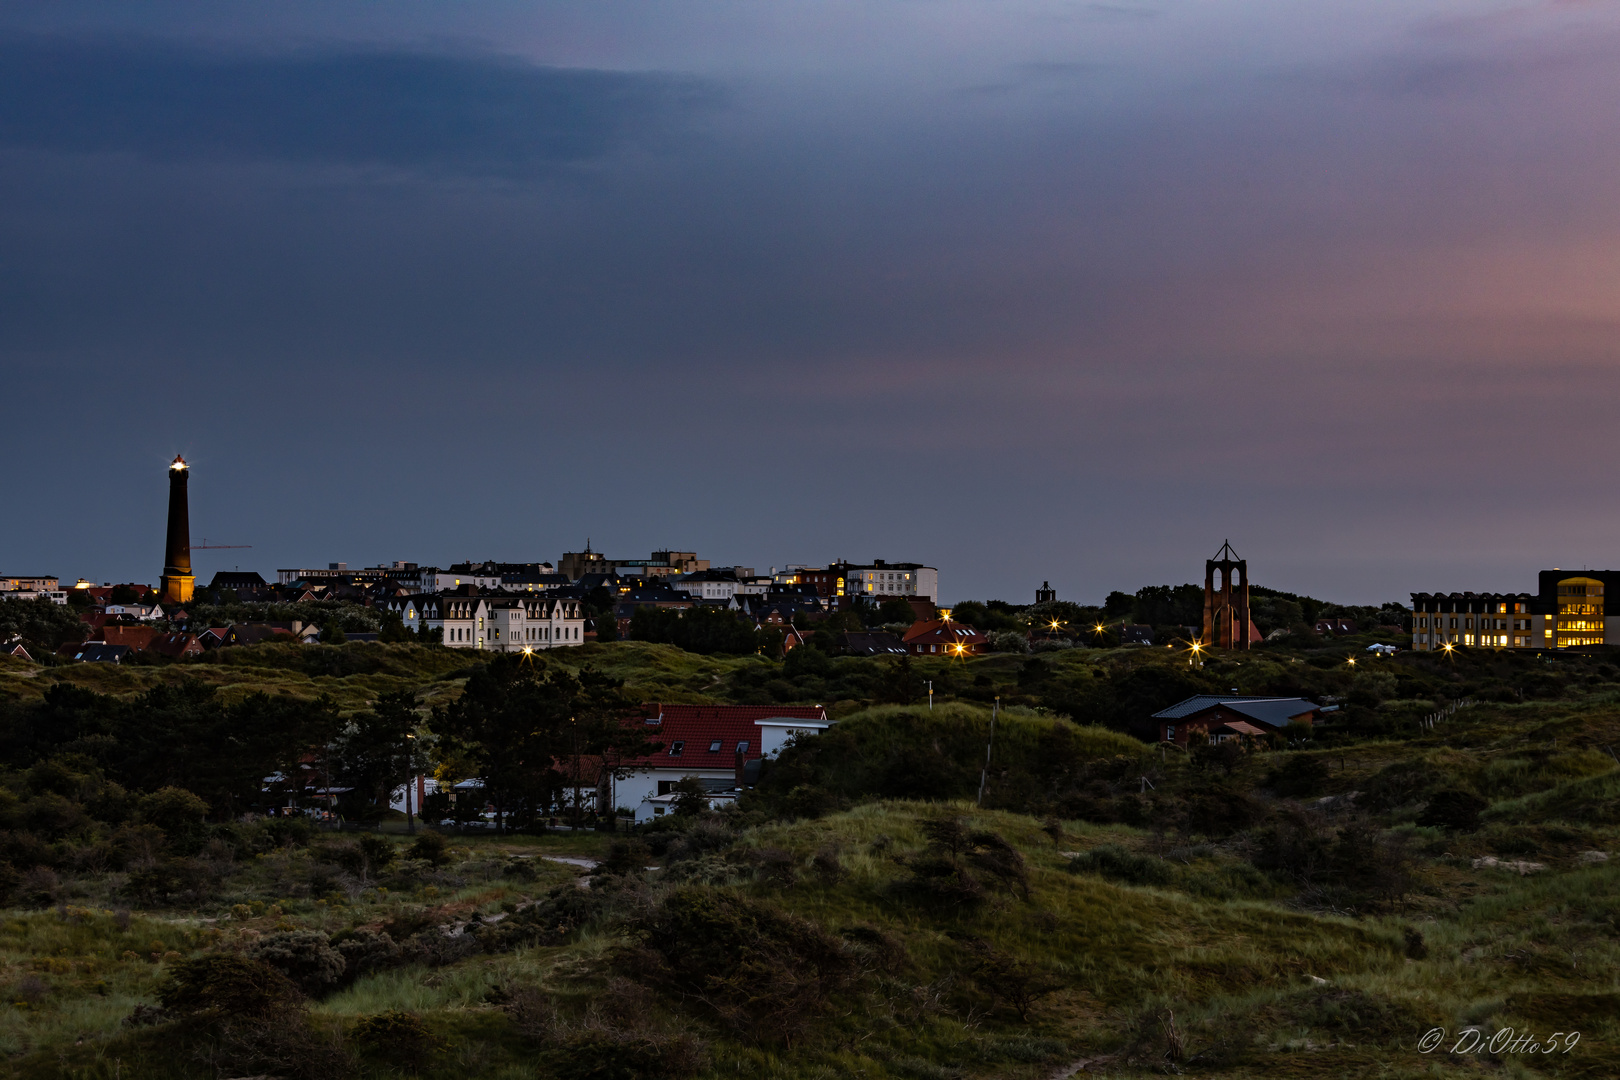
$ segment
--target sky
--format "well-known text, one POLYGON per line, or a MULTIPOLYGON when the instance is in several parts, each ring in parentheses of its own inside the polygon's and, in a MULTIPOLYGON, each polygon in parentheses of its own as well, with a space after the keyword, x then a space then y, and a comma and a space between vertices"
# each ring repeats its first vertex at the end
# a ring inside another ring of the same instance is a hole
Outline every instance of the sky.
POLYGON ((1201 580, 1202 564, 1229 538, 1256 583, 1355 604, 1404 599, 1410 591, 1532 590, 1537 569, 1620 566, 1620 437, 1620 4, 1600 0, 1065 2, 1054 0, 426 2, 75 2, 0 6, 0 449, 6 464, 0 571, 154 583, 161 569, 168 461, 190 460, 193 543, 253 545, 194 553, 201 581, 218 569, 555 559, 587 542, 618 559, 670 547, 753 568, 880 558, 938 566, 942 598, 1030 601, 1043 580, 1080 603, 1151 584, 1201 580))

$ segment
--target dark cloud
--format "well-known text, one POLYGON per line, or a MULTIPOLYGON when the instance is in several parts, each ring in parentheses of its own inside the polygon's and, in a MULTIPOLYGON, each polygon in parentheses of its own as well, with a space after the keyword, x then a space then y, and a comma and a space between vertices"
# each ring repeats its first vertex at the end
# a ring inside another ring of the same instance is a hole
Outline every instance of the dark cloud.
POLYGON ((716 99, 713 87, 675 76, 545 67, 496 56, 373 51, 314 51, 283 53, 208 50, 165 42, 34 37, 0 39, 0 144, 63 152, 127 152, 158 159, 275 160, 438 169, 479 173, 515 173, 600 157, 627 140, 663 132, 674 118, 716 99))

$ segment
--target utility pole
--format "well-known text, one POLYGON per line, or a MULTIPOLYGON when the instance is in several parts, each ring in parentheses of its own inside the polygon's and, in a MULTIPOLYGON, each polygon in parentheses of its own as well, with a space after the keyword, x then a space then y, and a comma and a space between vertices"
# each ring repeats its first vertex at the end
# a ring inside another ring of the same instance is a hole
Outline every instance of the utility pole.
MULTIPOLYGON (((415 825, 413 811, 412 797, 416 782, 416 766, 413 742, 407 741, 408 773, 405 795, 405 805, 407 817, 407 835, 415 835, 415 825)), ((416 735, 407 733, 407 740, 414 740, 416 735)))
POLYGON ((994 700, 991 726, 987 743, 987 749, 985 765, 981 773, 981 780, 976 805, 982 807, 982 800, 987 779, 987 774, 993 748, 993 741, 999 710, 999 694, 994 700))

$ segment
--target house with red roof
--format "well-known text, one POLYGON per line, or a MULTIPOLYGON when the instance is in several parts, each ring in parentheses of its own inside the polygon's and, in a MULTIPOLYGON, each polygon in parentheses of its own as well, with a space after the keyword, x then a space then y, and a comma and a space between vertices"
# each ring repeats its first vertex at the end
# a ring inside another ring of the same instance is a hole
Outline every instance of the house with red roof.
POLYGON ((747 763, 776 755, 795 735, 816 734, 831 726, 823 706, 750 706, 645 703, 627 723, 641 726, 649 741, 661 746, 656 752, 618 763, 613 771, 619 778, 606 777, 608 806, 635 809, 646 799, 666 794, 686 777, 696 777, 714 792, 739 788, 747 763))
POLYGON ((945 619, 915 622, 903 637, 903 644, 912 655, 942 657, 952 657, 977 654, 987 650, 987 638, 970 625, 945 619))

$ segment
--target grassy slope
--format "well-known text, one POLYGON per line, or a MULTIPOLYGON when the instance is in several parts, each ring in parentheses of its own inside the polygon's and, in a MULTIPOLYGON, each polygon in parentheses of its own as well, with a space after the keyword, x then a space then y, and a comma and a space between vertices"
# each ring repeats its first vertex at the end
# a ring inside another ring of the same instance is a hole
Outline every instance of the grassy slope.
MULTIPOLYGON (((1147 839, 1130 829, 1072 824, 1055 839, 1026 817, 955 807, 873 804, 817 821, 761 826, 742 837, 744 849, 787 851, 800 874, 792 886, 732 878, 729 885, 833 928, 876 926, 904 946, 909 959, 856 1013, 826 1025, 825 1038, 790 1055, 715 1039, 714 1058, 748 1073, 787 1076, 1044 1075, 1063 1060, 1106 1057, 1126 1044, 1133 1018, 1155 1004, 1174 1010, 1192 1053, 1207 1051, 1233 1030, 1251 1046, 1224 1074, 1317 1077, 1423 1075, 1429 1060, 1410 1049, 1427 1026, 1498 1020, 1542 1030, 1578 1026, 1586 1044, 1575 1056, 1535 1060, 1547 1075, 1614 1075, 1619 996, 1613 927, 1592 921, 1614 911, 1615 866, 1562 866, 1539 878, 1483 872, 1476 899, 1451 913, 1418 915, 1430 952, 1421 962, 1402 955, 1411 912, 1360 920, 1303 913, 1256 901, 1212 902, 1169 890, 1128 887, 1068 872, 1062 850, 1108 841, 1141 844, 1147 839), (1031 865, 1032 900, 1002 896, 978 913, 952 917, 897 898, 898 858, 921 848, 920 819, 953 812, 1016 843, 1031 865), (912 989, 937 986, 964 966, 951 932, 974 934, 1047 971, 1061 984, 1022 1024, 1011 1010, 908 1012, 912 989), (843 879, 827 884, 810 870, 813 855, 831 849, 838 852, 843 879)), ((23 1062, 22 1075, 100 1075, 143 1076, 203 1075, 114 1027, 137 1000, 148 1000, 168 950, 186 953, 276 925, 276 913, 216 923, 208 916, 136 917, 122 930, 110 915, 71 910, 13 916, 0 929, 8 982, 27 970, 51 987, 42 1001, 6 1010, 0 1033, 9 1052, 39 1048, 23 1062)), ((421 1011, 464 1043, 458 1073, 472 1077, 520 1076, 527 1052, 485 995, 511 981, 538 982, 561 994, 579 993, 578 972, 612 943, 608 935, 590 935, 572 946, 470 960, 440 970, 404 969, 372 976, 317 1006, 316 1016, 337 1024, 392 1007, 421 1011)), ((503 900, 539 893, 571 871, 552 864, 538 883, 515 886, 490 874, 496 853, 545 851, 553 840, 469 843, 461 869, 469 884, 430 900, 462 910, 496 910, 503 900)), ((367 895, 346 909, 285 900, 292 922, 329 929, 381 919, 400 900, 367 895)), ((255 867, 242 896, 274 884, 278 869, 255 867)), ((1103 1068, 1132 1073, 1115 1059, 1103 1068)))
MULTIPOLYGON (((425 688, 424 701, 431 703, 458 692, 469 666, 481 660, 468 652, 415 646, 356 643, 340 646, 263 645, 219 650, 195 661, 151 666, 86 664, 46 667, 0 656, 0 694, 26 699, 40 696, 56 681, 111 694, 132 695, 162 684, 193 678, 215 685, 232 698, 260 691, 314 697, 328 693, 345 709, 362 708, 380 694, 395 690, 425 688)), ((592 644, 545 653, 545 661, 572 670, 588 664, 626 681, 628 689, 643 700, 724 701, 716 692, 726 674, 741 667, 768 663, 756 657, 700 657, 667 645, 623 642, 606 645, 592 644)))
MULTIPOLYGON (((1163 1024, 1137 1024, 1145 1010, 1173 1011, 1190 1053, 1207 1057, 1187 1073, 1315 1077, 1428 1075, 1443 1062, 1411 1049, 1426 1027, 1507 1024, 1541 1033, 1580 1029, 1584 1042, 1571 1056, 1446 1061, 1448 1068, 1515 1075, 1620 1076, 1619 861, 1588 863, 1582 852, 1615 850, 1620 828, 1620 771, 1603 748, 1620 742, 1620 709, 1607 689, 1582 700, 1467 708, 1421 739, 1305 752, 1330 764, 1326 792, 1367 791, 1392 766, 1430 770, 1493 800, 1482 830, 1465 836, 1400 825, 1424 860, 1415 893, 1385 914, 1356 918, 1294 910, 1277 901, 1211 899, 1197 883, 1229 859, 1219 851, 1193 852, 1176 888, 1139 888, 1067 872, 1064 853, 1112 842, 1147 853, 1170 853, 1171 840, 1135 829, 1070 822, 1056 839, 1027 816, 900 803, 869 804, 822 820, 757 826, 740 837, 738 858, 694 864, 682 871, 778 904, 834 929, 857 924, 878 927, 905 946, 910 964, 811 1045, 780 1055, 713 1036, 716 1075, 1041 1076, 1070 1060, 1096 1060, 1092 1071, 1137 1073, 1124 1049, 1135 1040, 1156 1054, 1163 1024), (1017 844, 1031 866, 1033 900, 1000 895, 982 912, 952 917, 904 901, 892 887, 906 873, 897 860, 921 847, 920 820, 959 812, 1017 844), (1047 971, 1061 987, 1038 1003, 1027 1025, 1008 1009, 916 1011, 907 1002, 964 970, 951 931, 979 936, 1047 971), (794 884, 736 870, 766 848, 790 853, 794 884), (1546 869, 1530 876, 1472 865, 1481 854, 1540 862, 1546 869), (814 856, 836 851, 843 877, 830 884, 813 870, 814 856), (1409 960, 1403 947, 1408 928, 1422 932, 1428 955, 1409 960)), ((220 903, 199 912, 150 912, 119 920, 111 892, 62 911, 8 913, 0 924, 0 1046, 23 1076, 207 1076, 168 1049, 161 1032, 120 1030, 118 1021, 151 994, 168 961, 286 922, 329 929, 381 920, 405 902, 491 911, 574 873, 550 863, 537 883, 513 883, 498 874, 506 853, 597 851, 603 840, 594 837, 464 841, 454 889, 360 894, 341 907, 285 896, 303 856, 270 856, 232 878, 220 903), (231 919, 231 903, 280 900, 282 908, 231 919)), ((535 981, 562 995, 592 992, 579 978, 615 940, 605 928, 569 946, 474 958, 441 970, 403 969, 371 976, 315 1007, 322 1021, 336 1025, 392 1007, 419 1010, 456 1038, 453 1071, 467 1077, 533 1076, 533 1054, 485 997, 493 986, 535 981)), ((316 674, 294 649, 276 667, 273 647, 236 663, 160 668, 35 668, 5 661, 0 690, 29 693, 51 677, 127 694, 184 672, 232 686, 332 693, 347 704, 421 681, 423 658, 351 673, 316 674)), ((630 675, 641 697, 698 700, 723 672, 755 660, 693 658, 663 646, 615 644, 561 653, 630 675)), ((444 693, 456 686, 453 654, 437 674, 444 693)), ((1245 762, 1252 779, 1281 755, 1245 762)), ((890 711, 878 709, 858 721, 880 724, 890 711)))

